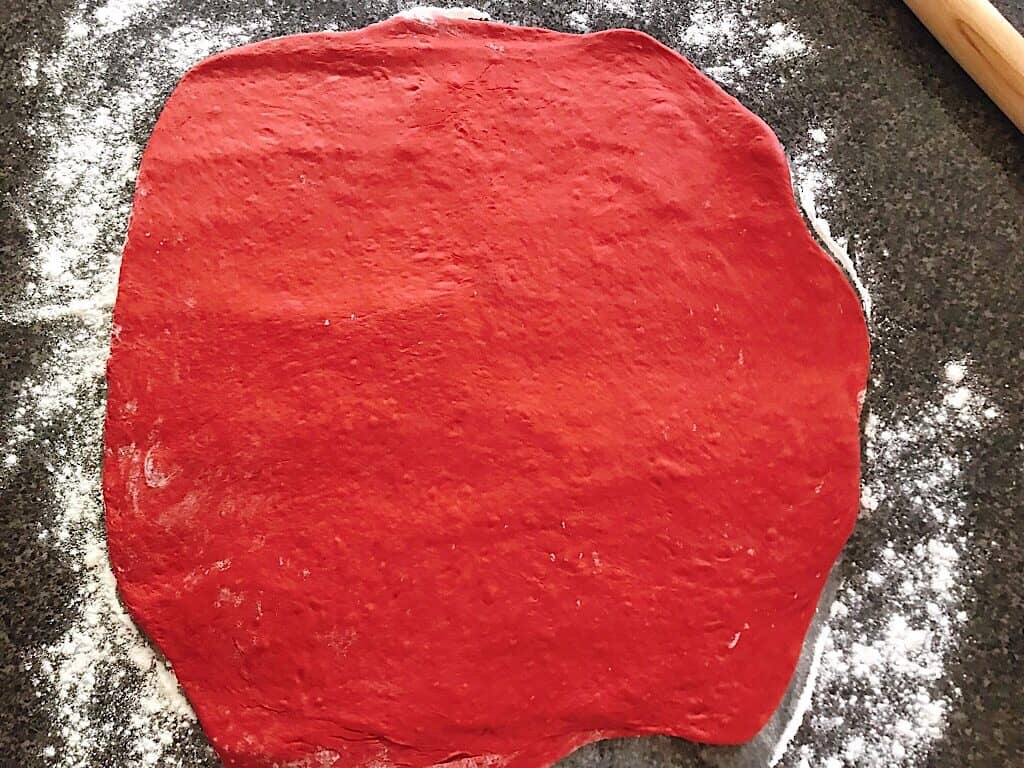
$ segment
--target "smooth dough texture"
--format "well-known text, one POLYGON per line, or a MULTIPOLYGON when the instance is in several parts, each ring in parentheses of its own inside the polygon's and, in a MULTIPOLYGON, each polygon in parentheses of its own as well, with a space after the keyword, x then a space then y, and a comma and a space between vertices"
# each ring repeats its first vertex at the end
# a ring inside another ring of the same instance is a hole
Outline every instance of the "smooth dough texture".
POLYGON ((785 690, 825 579, 852 527, 858 510, 859 412, 869 358, 860 303, 841 273, 810 236, 795 206, 783 151, 769 128, 679 56, 638 32, 614 31, 582 36, 471 21, 394 19, 360 31, 287 37, 228 51, 190 70, 168 101, 143 157, 121 275, 110 364, 104 484, 110 553, 124 602, 171 664, 225 765, 245 767, 544 766, 591 739, 658 732, 716 744, 745 741, 765 723, 785 690))

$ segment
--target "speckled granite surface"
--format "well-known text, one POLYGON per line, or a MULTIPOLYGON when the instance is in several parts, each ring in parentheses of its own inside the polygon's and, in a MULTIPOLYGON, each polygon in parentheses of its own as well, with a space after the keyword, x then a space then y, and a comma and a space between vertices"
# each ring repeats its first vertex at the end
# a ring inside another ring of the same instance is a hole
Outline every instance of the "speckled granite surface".
MULTIPOLYGON (((907 766, 1024 766, 1024 536, 1020 522, 1024 513, 1024 348, 1024 140, 899 3, 882 0, 777 0, 757 4, 765 23, 782 19, 815 50, 814 64, 795 73, 780 65, 772 88, 740 87, 736 94, 774 128, 787 147, 798 147, 812 125, 827 129, 834 191, 829 197, 829 218, 835 231, 855 234, 875 303, 873 379, 867 402, 872 413, 892 414, 934 397, 947 360, 968 360, 973 383, 1002 414, 985 430, 970 434, 963 446, 962 504, 970 551, 970 586, 962 605, 966 618, 944 663, 944 680, 954 690, 941 736, 907 766)), ((0 477, 0 766, 62 765, 51 694, 26 667, 25 660, 61 638, 71 618, 77 575, 71 562, 38 535, 40 523, 53 514, 52 452, 60 445, 63 424, 50 421, 17 450, 17 462, 0 477)), ((23 193, 43 169, 47 149, 35 125, 52 105, 53 94, 26 82, 24 63, 31 54, 45 58, 60 45, 71 3, 9 0, 0 5, 0 306, 14 306, 31 278, 34 241, 25 224, 23 193)), ((218 0, 198 8, 172 1, 123 34, 128 51, 152 30, 167 30, 190 19, 233 20, 260 17, 274 34, 320 28, 328 23, 355 27, 389 14, 389 6, 290 1, 264 4, 218 0)), ((633 25, 674 46, 697 5, 725 14, 743 2, 689 3, 682 0, 621 5, 549 2, 478 3, 498 19, 569 29, 573 11, 586 10, 591 28, 633 25)), ((674 739, 652 738, 590 745, 566 760, 572 766, 767 765, 773 749, 769 738, 748 751, 708 753, 674 739)), ((0 314, 0 440, 10 444, 22 382, 56 351, 52 321, 0 314)), ((856 581, 869 554, 884 545, 885 528, 860 525, 833 582, 856 581)), ((95 766, 134 766, 141 759, 114 738, 89 759, 95 766)), ((165 759, 182 754, 187 765, 214 765, 197 729, 165 759)), ((95 726, 124 716, 116 694, 95 700, 95 726)), ((123 87, 132 70, 113 54, 106 76, 111 88, 123 87)), ((1024 1, 1003 0, 997 4, 1019 29, 1024 29, 1024 1)), ((812 754, 838 754, 836 765, 879 765, 825 746, 812 754)), ((157 114, 153 107, 132 128, 143 140, 157 114)), ((806 726, 793 744, 832 738, 806 726)), ((716 63, 710 53, 688 52, 702 67, 716 63)), ((790 751, 779 764, 798 766, 802 754, 790 751)), ((836 696, 856 695, 839 685, 836 696)))

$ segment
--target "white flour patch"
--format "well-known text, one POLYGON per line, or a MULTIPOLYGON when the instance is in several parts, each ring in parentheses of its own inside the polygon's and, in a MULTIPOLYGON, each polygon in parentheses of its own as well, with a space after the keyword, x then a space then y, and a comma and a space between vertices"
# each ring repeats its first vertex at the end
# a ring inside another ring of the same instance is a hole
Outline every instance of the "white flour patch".
POLYGON ((590 31, 590 22, 589 15, 585 12, 576 10, 567 14, 567 23, 571 30, 576 32, 585 33, 590 31))
POLYGON ((806 713, 811 704, 816 686, 819 678, 821 661, 825 646, 829 639, 829 630, 827 626, 822 629, 813 646, 809 663, 806 679, 787 722, 775 745, 768 762, 769 768, 776 766, 784 757, 789 746, 802 724, 806 713))
POLYGON ((823 193, 831 190, 834 185, 828 171, 826 137, 821 128, 813 128, 807 133, 814 144, 792 158, 791 166, 797 198, 815 234, 847 274, 858 294, 866 316, 870 320, 873 309, 872 297, 858 270, 858 264, 850 254, 850 245, 847 239, 834 235, 830 224, 821 214, 818 197, 823 193))
POLYGON ((33 53, 28 53, 22 66, 22 84, 27 87, 34 87, 38 85, 39 81, 39 59, 37 54, 33 53))
POLYGON ((605 11, 621 15, 630 18, 636 17, 636 7, 633 0, 600 0, 599 4, 605 11))
POLYGON ((93 35, 104 37, 119 31, 143 16, 148 7, 159 5, 151 0, 147 2, 138 0, 109 0, 94 10, 91 20, 87 17, 73 23, 74 36, 78 37, 82 33, 77 24, 89 26, 91 21, 93 35))
MULTIPOLYGON (((585 33, 594 31, 591 19, 594 14, 610 14, 628 21, 637 18, 637 7, 633 0, 596 0, 596 2, 583 4, 585 9, 572 10, 566 14, 566 22, 569 29, 574 32, 585 33)), ((606 19, 602 27, 606 29, 616 26, 612 20, 606 19)))
POLYGON ((791 31, 781 22, 777 22, 768 28, 768 39, 763 50, 764 55, 774 59, 785 59, 801 54, 806 50, 806 43, 801 36, 791 31))
POLYGON ((491 18, 489 14, 473 7, 457 7, 415 6, 395 14, 401 18, 406 18, 432 25, 437 18, 447 18, 469 20, 487 20, 491 18))
POLYGON ((701 0, 690 4, 690 23, 680 30, 678 48, 685 56, 701 66, 705 72, 718 81, 742 93, 749 85, 770 86, 778 80, 780 65, 789 60, 798 58, 808 52, 808 44, 804 38, 781 21, 764 23, 759 12, 766 3, 751 1, 724 4, 713 0, 701 0))

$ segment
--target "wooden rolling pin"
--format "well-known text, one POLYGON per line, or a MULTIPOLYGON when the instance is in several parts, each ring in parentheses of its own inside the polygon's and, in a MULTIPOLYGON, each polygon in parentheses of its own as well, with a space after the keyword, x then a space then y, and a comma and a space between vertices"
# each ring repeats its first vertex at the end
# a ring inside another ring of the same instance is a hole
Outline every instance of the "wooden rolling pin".
POLYGON ((937 39, 1020 130, 1024 132, 1024 39, 1004 17, 986 0, 905 0, 906 4, 937 39))

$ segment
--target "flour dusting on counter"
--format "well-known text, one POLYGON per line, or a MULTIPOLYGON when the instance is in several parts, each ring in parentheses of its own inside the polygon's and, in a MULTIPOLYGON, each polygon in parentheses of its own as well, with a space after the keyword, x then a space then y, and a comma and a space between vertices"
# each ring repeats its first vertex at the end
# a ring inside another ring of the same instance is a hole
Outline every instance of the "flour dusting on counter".
POLYGON ((870 321, 873 309, 873 302, 867 286, 858 271, 858 266, 850 255, 848 242, 845 238, 833 235, 830 223, 818 213, 818 199, 821 194, 833 188, 834 184, 825 170, 827 161, 825 157, 827 139, 824 131, 818 127, 807 132, 814 144, 792 158, 792 169, 796 196, 812 229, 822 243, 847 274, 860 298, 866 316, 870 321))
POLYGON ((711 0, 690 3, 690 23, 680 30, 679 50, 686 56, 699 63, 711 77, 741 93, 751 87, 762 88, 771 87, 779 76, 779 65, 800 57, 808 51, 807 41, 783 21, 766 22, 761 19, 760 12, 764 3, 750 1, 728 4, 728 10, 724 9, 722 3, 711 0))
POLYGON ((409 19, 433 25, 438 17, 468 20, 487 20, 491 18, 489 14, 474 7, 453 7, 445 8, 434 6, 416 6, 406 9, 395 15, 399 17, 409 19))

